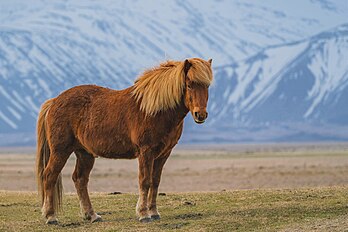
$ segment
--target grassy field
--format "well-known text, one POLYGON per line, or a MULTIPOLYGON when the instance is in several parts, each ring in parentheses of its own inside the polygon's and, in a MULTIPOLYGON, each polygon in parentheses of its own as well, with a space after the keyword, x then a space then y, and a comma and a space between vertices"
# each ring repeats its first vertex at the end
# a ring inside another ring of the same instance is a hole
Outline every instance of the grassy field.
POLYGON ((75 158, 73 154, 63 170, 63 182, 65 191, 69 193, 64 196, 64 211, 58 215, 59 225, 47 226, 41 215, 37 196, 35 192, 36 186, 34 171, 35 161, 35 149, 0 149, 0 231, 173 231, 344 231, 348 231, 348 144, 334 144, 290 144, 214 146, 205 148, 199 147, 185 147, 175 150, 164 168, 160 188, 167 195, 159 196, 159 210, 163 219, 146 224, 139 223, 135 216, 135 206, 137 199, 138 186, 136 161, 97 159, 91 175, 89 186, 90 191, 94 192, 91 197, 95 209, 103 218, 103 222, 92 224, 79 217, 79 205, 71 177, 75 164, 75 158), (123 193, 118 195, 107 194, 115 191, 123 193))
POLYGON ((159 209, 162 216, 161 220, 145 224, 139 223, 136 219, 134 210, 137 198, 136 194, 129 194, 111 195, 99 193, 92 194, 92 201, 96 210, 103 218, 103 222, 91 224, 82 220, 78 214, 79 208, 77 196, 73 194, 65 195, 64 200, 64 212, 59 214, 59 225, 51 226, 45 225, 40 213, 37 195, 32 192, 22 192, 0 191, 0 231, 169 231, 173 230, 184 231, 348 231, 348 187, 338 187, 304 188, 285 190, 247 190, 201 193, 168 193, 163 196, 159 196, 159 209))

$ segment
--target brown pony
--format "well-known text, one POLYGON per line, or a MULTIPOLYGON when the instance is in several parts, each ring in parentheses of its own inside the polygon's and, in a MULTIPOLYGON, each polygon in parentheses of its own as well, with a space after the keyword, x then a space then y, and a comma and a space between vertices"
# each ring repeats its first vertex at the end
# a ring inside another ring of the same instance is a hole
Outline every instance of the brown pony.
POLYGON ((72 176, 80 202, 81 209, 85 217, 93 222, 102 220, 92 207, 87 188, 90 173, 96 158, 101 157, 119 159, 131 159, 138 158, 139 168, 139 198, 136 208, 136 212, 141 222, 147 222, 160 218, 156 204, 157 193, 163 167, 173 148, 177 143, 182 133, 184 118, 190 110, 196 123, 203 123, 207 117, 208 88, 213 78, 211 66, 211 59, 207 61, 197 58, 193 58, 182 61, 168 61, 155 68, 146 71, 136 80, 134 85, 126 89, 118 91, 91 85, 78 86, 67 90, 55 98, 49 100, 44 103, 38 117, 37 134, 37 170, 38 188, 41 195, 43 216, 47 218, 47 224, 57 224, 56 211, 60 208, 62 201, 62 190, 61 171, 73 151, 77 158, 74 172, 72 176))

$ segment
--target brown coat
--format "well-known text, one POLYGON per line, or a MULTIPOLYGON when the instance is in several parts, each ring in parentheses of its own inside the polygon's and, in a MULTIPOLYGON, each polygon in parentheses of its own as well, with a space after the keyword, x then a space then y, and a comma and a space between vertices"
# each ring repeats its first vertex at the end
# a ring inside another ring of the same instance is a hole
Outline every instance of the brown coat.
POLYGON ((177 143, 181 135, 183 127, 183 120, 190 110, 196 123, 203 123, 207 117, 206 109, 208 98, 208 88, 212 80, 211 60, 207 61, 197 58, 193 58, 183 61, 168 61, 153 69, 147 71, 137 79, 134 85, 124 90, 114 90, 93 85, 82 85, 67 90, 55 98, 49 100, 43 104, 38 120, 37 167, 38 186, 42 199, 43 206, 42 211, 49 224, 57 222, 55 214, 61 203, 62 194, 61 171, 72 152, 76 154, 77 160, 73 178, 80 200, 82 209, 92 222, 100 220, 100 216, 94 212, 89 197, 87 187, 90 172, 92 168, 96 157, 100 156, 105 158, 126 159, 138 158, 139 166, 139 198, 136 211, 140 221, 147 221, 160 218, 156 204, 156 200, 162 169, 172 149, 177 143))

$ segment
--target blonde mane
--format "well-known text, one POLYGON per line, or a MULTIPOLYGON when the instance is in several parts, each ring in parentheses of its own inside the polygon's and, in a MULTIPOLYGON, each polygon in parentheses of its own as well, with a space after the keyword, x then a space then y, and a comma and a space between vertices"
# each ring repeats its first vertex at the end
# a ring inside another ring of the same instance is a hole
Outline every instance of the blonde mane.
MULTIPOLYGON (((184 62, 178 61, 167 61, 162 63, 157 67, 146 71, 135 81, 133 93, 136 99, 136 101, 140 103, 140 108, 148 115, 155 115, 157 112, 172 109, 180 103, 184 91, 185 81, 184 62)), ((210 63, 209 62, 199 58, 187 59, 191 64, 187 76, 189 80, 203 85, 208 86, 211 84, 213 77, 210 63)))

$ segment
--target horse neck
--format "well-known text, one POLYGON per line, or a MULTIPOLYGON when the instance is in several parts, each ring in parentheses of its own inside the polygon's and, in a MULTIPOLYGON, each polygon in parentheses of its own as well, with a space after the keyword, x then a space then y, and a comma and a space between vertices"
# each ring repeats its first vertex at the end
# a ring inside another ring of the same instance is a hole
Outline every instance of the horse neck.
POLYGON ((189 111, 185 105, 184 102, 183 98, 178 105, 177 106, 177 107, 171 110, 170 111, 169 109, 170 113, 168 113, 168 120, 171 120, 176 119, 178 122, 179 123, 184 119, 189 111))
POLYGON ((189 111, 186 107, 182 100, 175 108, 167 110, 163 112, 158 113, 155 117, 154 121, 157 122, 159 123, 157 124, 162 124, 159 122, 162 122, 166 124, 168 128, 174 128, 181 124, 189 111))

